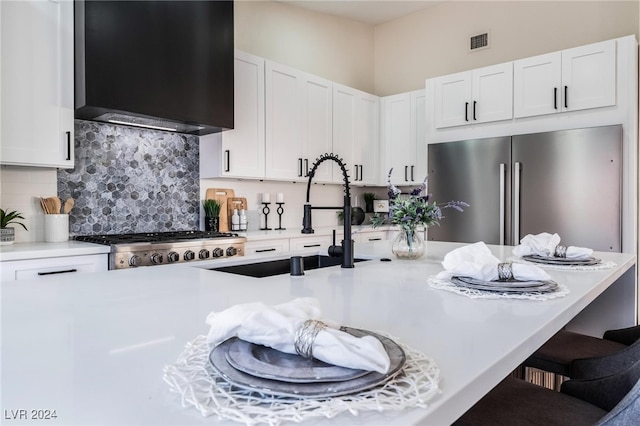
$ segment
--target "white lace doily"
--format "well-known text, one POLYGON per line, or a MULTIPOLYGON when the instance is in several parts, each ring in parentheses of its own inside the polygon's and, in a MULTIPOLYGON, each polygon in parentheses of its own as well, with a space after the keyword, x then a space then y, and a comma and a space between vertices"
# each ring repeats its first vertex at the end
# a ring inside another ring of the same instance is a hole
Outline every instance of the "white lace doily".
POLYGON ((558 290, 549 293, 529 292, 518 293, 508 292, 501 292, 486 291, 458 286, 447 280, 438 279, 434 276, 429 276, 428 281, 429 285, 434 288, 448 291, 472 298, 495 299, 520 299, 537 300, 541 301, 564 297, 569 294, 569 289, 564 285, 558 283, 558 290))
POLYGON ((601 262, 597 264, 593 265, 566 265, 546 264, 534 262, 529 261, 519 257, 511 257, 506 261, 530 265, 534 265, 543 268, 555 269, 560 270, 584 270, 588 271, 601 270, 614 268, 618 265, 616 263, 611 261, 601 262))
POLYGON ((347 411, 354 415, 363 410, 387 411, 415 407, 426 408, 429 400, 438 393, 439 369, 434 361, 417 351, 404 345, 400 345, 405 352, 406 362, 402 369, 393 377, 383 384, 375 388, 355 394, 322 399, 295 399, 272 396, 240 389, 230 384, 214 371, 209 362, 210 350, 205 336, 199 336, 194 340, 189 342, 175 364, 165 366, 163 379, 169 384, 171 391, 179 393, 183 407, 194 406, 204 416, 217 415, 219 419, 231 420, 251 425, 262 424, 277 425, 285 421, 300 422, 311 417, 323 417, 330 418, 347 411))

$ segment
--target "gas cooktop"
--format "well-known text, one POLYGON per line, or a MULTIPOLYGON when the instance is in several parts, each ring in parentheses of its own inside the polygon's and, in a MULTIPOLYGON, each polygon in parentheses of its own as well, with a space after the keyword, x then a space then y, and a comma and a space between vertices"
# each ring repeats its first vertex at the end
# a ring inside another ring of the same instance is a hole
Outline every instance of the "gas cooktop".
POLYGON ((239 234, 192 230, 193 231, 179 231, 161 232, 139 233, 112 234, 77 236, 73 239, 80 241, 107 245, 141 243, 148 243, 169 242, 200 239, 229 238, 238 237, 239 234))
POLYGON ((112 246, 109 256, 109 269, 122 269, 171 263, 179 263, 244 255, 244 244, 246 239, 233 233, 226 233, 203 231, 177 231, 173 232, 160 232, 75 236, 75 240, 112 246))

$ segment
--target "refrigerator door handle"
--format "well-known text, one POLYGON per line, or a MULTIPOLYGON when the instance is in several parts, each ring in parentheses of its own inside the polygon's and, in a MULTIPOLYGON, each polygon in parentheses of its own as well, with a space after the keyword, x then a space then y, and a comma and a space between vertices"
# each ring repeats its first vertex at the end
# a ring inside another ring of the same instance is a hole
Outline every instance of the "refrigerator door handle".
POLYGON ((499 178, 499 240, 501 245, 506 245, 505 236, 505 181, 506 163, 500 163, 499 178))
POLYGON ((521 168, 521 162, 514 162, 514 189, 513 193, 514 199, 514 203, 513 210, 514 208, 513 244, 516 245, 519 243, 520 229, 520 208, 521 184, 520 180, 521 168))

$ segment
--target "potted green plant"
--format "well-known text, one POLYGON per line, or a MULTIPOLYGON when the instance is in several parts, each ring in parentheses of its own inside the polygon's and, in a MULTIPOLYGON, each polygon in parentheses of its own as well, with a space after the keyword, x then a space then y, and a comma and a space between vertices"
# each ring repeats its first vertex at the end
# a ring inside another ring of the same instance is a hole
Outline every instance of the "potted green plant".
POLYGON ((365 213, 373 213, 374 211, 374 202, 377 198, 375 194, 370 192, 366 192, 362 194, 365 204, 365 213))
POLYGON ((26 226, 18 220, 24 220, 22 214, 16 211, 6 211, 0 208, 0 245, 7 245, 12 244, 15 240, 15 229, 12 227, 8 227, 9 224, 17 224, 21 226, 26 230, 27 230, 26 226))
MULTIPOLYGON (((364 211, 359 207, 351 207, 351 225, 360 225, 364 222, 365 216, 364 211)), ((343 224, 344 218, 344 214, 342 210, 337 212, 339 224, 343 224)))
POLYGON ((219 219, 221 208, 224 203, 214 199, 207 199, 202 202, 205 215, 205 231, 219 232, 219 219))

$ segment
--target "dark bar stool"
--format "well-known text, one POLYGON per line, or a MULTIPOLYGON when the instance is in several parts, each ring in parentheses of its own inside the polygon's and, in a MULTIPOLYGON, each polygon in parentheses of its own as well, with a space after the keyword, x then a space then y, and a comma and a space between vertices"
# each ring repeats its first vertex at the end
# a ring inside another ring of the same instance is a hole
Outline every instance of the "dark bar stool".
POLYGON ((571 378, 588 378, 591 373, 597 377, 607 375, 610 369, 619 370, 640 359, 640 326, 622 329, 606 331, 602 339, 573 332, 562 330, 555 335, 524 362, 522 366, 535 368, 571 378), (605 362, 594 362, 592 361, 601 359, 605 362))
POLYGON ((493 426, 586 425, 613 426, 637 424, 640 417, 640 358, 633 365, 612 375, 590 379, 571 379, 562 384, 560 393, 511 377, 506 378, 454 423, 455 426, 468 426, 489 425, 493 426))

